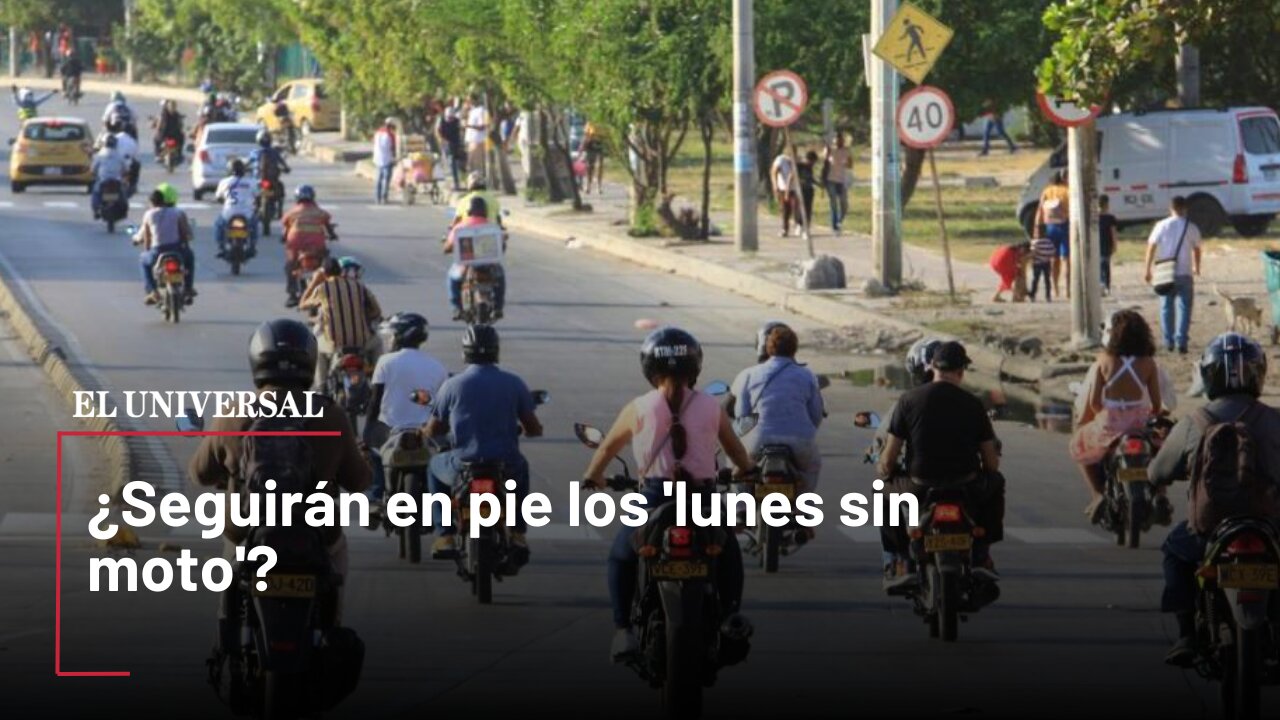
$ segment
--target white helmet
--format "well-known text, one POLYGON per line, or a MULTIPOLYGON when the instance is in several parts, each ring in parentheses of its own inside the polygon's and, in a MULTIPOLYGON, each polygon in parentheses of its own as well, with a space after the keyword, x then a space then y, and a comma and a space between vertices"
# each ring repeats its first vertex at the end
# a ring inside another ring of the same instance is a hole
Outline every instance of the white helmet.
POLYGON ((30 88, 25 87, 20 89, 18 95, 18 99, 20 103, 26 103, 34 101, 34 91, 30 88))

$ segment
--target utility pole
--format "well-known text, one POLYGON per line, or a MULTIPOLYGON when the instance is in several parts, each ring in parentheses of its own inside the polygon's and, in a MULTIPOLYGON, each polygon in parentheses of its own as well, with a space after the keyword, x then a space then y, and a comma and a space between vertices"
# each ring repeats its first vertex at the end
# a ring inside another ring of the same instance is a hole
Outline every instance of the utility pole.
POLYGON ((1180 43, 1176 58, 1177 88, 1180 107, 1187 108, 1199 107, 1201 102, 1201 85, 1200 54, 1197 47, 1180 43))
POLYGON ((1070 279, 1072 330, 1072 344, 1081 350, 1100 345, 1102 321, 1099 237, 1095 231, 1096 219, 1093 209, 1096 179, 1096 124, 1092 121, 1082 126, 1070 127, 1067 132, 1068 138, 1070 258, 1070 279))
POLYGON ((733 0, 732 28, 733 36, 733 112, 735 192, 734 217, 736 247, 739 252, 756 252, 758 248, 758 224, 756 198, 754 116, 752 108, 755 78, 752 0, 733 0))
MULTIPOLYGON (((132 39, 132 31, 134 8, 134 0, 124 0, 124 16, 125 36, 132 39)), ((126 57, 125 62, 125 82, 131 84, 135 81, 133 53, 129 53, 126 57)))
MULTIPOLYGON (((886 289, 895 290, 900 287, 902 279, 902 244, 901 240, 899 147, 896 126, 896 109, 898 98, 898 74, 890 65, 872 53, 868 53, 868 73, 871 87, 872 212, 873 256, 878 280, 886 289)), ((898 0, 872 0, 870 41, 874 43, 885 33, 898 6, 898 0)))
POLYGON ((14 78, 18 77, 19 72, 18 63, 18 51, 17 47, 18 37, 18 31, 16 27, 10 26, 8 30, 9 48, 8 46, 9 56, 8 60, 9 68, 9 75, 14 78))
POLYGON ((824 98, 821 105, 823 128, 823 138, 824 146, 830 147, 834 145, 835 136, 834 113, 834 101, 830 98, 824 98))

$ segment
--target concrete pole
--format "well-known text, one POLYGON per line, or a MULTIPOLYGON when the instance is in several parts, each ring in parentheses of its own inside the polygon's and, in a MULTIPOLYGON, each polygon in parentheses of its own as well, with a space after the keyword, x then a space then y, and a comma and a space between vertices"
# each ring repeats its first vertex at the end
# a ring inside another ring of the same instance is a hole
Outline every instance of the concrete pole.
POLYGON ((9 68, 9 76, 17 78, 19 73, 18 62, 18 31, 16 27, 11 26, 8 31, 9 47, 9 56, 8 60, 9 68))
POLYGON ((733 114, 735 191, 734 216, 736 247, 739 252, 756 252, 758 248, 758 224, 756 200, 754 117, 752 105, 755 79, 752 0, 733 0, 733 114))
POLYGON ((822 102, 821 106, 823 127, 823 137, 824 145, 829 147, 834 145, 835 130, 834 123, 834 101, 830 98, 825 98, 822 102))
MULTIPOLYGON (((874 54, 869 54, 870 65, 868 69, 871 85, 872 218, 873 242, 873 256, 878 280, 887 289, 896 290, 902 282, 902 246, 901 239, 899 147, 896 126, 896 109, 898 98, 898 77, 894 68, 874 54)), ((897 0, 872 0, 870 41, 874 43, 884 34, 898 6, 897 0)))
POLYGON ((1180 106, 1186 108, 1200 107, 1201 102, 1201 79, 1200 54, 1197 47, 1189 45, 1179 45, 1176 60, 1177 87, 1180 106))
MULTIPOLYGON (((132 33, 132 29, 134 8, 134 0, 124 0, 124 21, 126 37, 131 37, 132 33)), ((135 81, 134 66, 134 60, 130 52, 125 59, 125 82, 130 84, 135 81)))
POLYGON ((1092 122, 1084 126, 1068 128, 1068 156, 1070 205, 1070 279, 1072 330, 1072 344, 1079 349, 1095 348, 1100 344, 1102 323, 1100 265, 1100 243, 1096 230, 1096 216, 1093 210, 1096 179, 1096 126, 1092 122))

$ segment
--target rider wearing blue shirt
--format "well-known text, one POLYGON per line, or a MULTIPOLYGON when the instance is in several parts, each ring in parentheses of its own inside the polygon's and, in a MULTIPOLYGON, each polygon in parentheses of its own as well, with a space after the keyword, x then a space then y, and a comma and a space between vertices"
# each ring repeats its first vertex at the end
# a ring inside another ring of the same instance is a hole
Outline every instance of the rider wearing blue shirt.
MULTIPOLYGON (((442 385, 434 401, 432 414, 424 433, 431 437, 449 432, 454 449, 433 456, 429 468, 429 488, 432 493, 447 491, 455 485, 464 463, 477 461, 500 462, 504 464, 505 479, 514 479, 517 484, 516 494, 521 502, 528 489, 529 473, 527 462, 518 449, 521 429, 528 438, 542 435, 542 427, 536 415, 533 396, 521 378, 498 367, 499 339, 495 329, 487 325, 471 325, 465 331, 462 342, 464 360, 469 367, 442 385)), ((433 548, 433 555, 444 556, 453 551, 456 527, 443 527, 438 506, 433 504, 433 525, 441 532, 433 548)), ((510 538, 513 545, 525 546, 525 524, 521 518, 510 538)))

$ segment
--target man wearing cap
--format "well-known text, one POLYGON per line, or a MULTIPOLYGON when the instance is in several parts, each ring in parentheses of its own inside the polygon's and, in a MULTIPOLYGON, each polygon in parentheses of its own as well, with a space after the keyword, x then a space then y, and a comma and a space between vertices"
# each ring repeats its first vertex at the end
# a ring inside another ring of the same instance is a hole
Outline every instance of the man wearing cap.
MULTIPOLYGON (((973 544, 974 574, 992 581, 998 580, 989 552, 990 544, 1002 538, 1004 479, 999 473, 999 455, 992 423, 980 400, 962 387, 965 372, 971 362, 963 345, 954 341, 941 344, 932 357, 933 381, 905 393, 900 397, 888 426, 888 438, 879 460, 878 475, 885 480, 887 493, 915 493, 913 478, 926 485, 957 482, 968 477, 966 504, 986 533, 973 544), (908 477, 892 477, 905 443, 908 477)), ((916 577, 903 561, 887 569, 885 587, 892 593, 914 582, 916 577)), ((903 531, 896 554, 901 560, 910 557, 903 531)))

